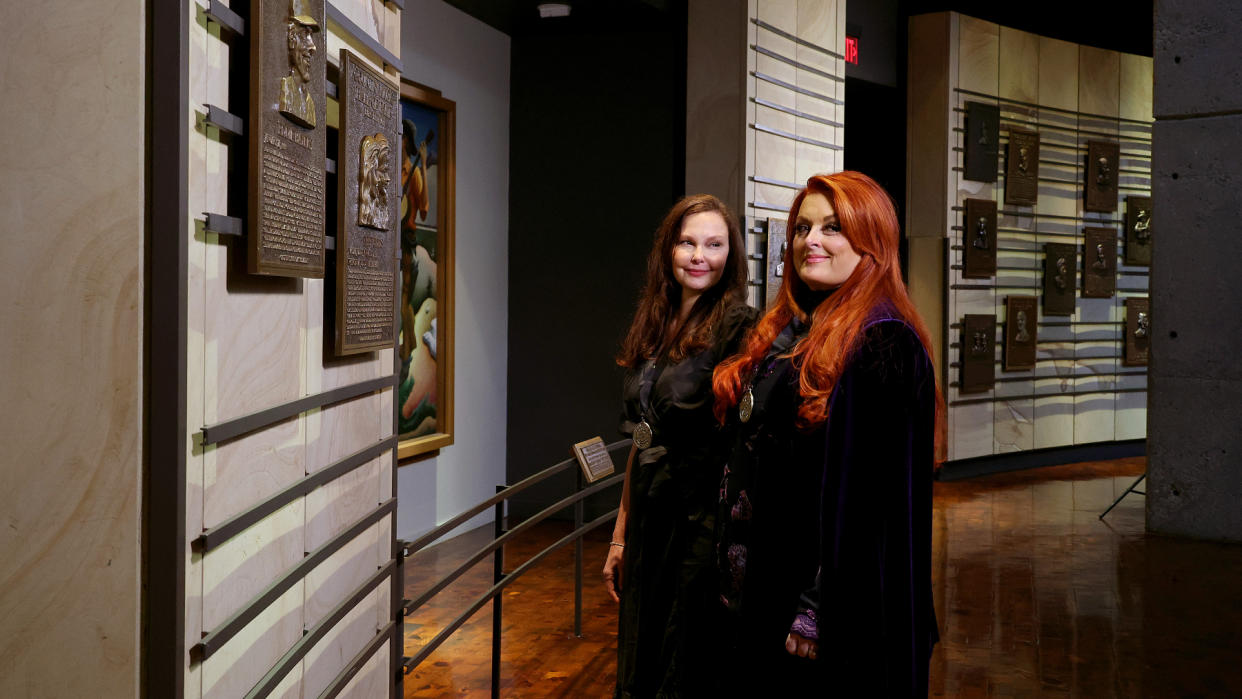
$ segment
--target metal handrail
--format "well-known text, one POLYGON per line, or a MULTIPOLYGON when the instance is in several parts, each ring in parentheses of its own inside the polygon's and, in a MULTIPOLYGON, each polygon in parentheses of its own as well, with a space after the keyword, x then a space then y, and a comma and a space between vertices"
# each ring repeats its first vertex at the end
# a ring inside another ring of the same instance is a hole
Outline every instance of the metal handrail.
MULTIPOLYGON (((406 558, 423 549, 489 507, 495 507, 495 529, 492 541, 445 575, 416 598, 403 603, 402 610, 406 616, 415 611, 490 553, 494 555, 493 586, 446 626, 413 656, 405 659, 402 670, 407 675, 433 652, 490 600, 493 604, 492 696, 498 696, 502 599, 498 596, 501 591, 549 554, 570 543, 575 543, 575 634, 581 636, 582 576, 581 538, 588 532, 616 518, 618 509, 613 510, 585 524, 581 521, 585 498, 622 482, 624 471, 584 488, 583 472, 578 471, 575 492, 536 513, 510 531, 503 529, 504 501, 522 491, 570 468, 577 462, 571 458, 547 468, 512 485, 497 486, 497 494, 473 506, 412 541, 400 542, 406 558), (510 573, 503 573, 503 545, 569 505, 575 506, 574 529, 566 536, 537 553, 510 573)), ((609 452, 631 446, 632 440, 624 439, 605 446, 609 452)))

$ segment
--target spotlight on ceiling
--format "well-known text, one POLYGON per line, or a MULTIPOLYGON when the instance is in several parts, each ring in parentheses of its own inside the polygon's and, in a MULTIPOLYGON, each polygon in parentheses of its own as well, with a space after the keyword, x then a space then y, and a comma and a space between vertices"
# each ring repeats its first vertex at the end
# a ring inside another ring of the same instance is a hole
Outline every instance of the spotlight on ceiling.
POLYGON ((565 17, 570 15, 571 7, 569 3, 540 3, 537 7, 541 18, 560 17, 565 17))

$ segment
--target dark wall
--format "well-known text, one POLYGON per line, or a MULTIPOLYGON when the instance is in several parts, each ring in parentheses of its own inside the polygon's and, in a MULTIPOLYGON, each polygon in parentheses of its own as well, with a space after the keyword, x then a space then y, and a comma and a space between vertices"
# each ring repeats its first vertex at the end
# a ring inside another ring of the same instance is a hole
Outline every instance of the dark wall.
MULTIPOLYGON (((684 178, 684 29, 676 12, 653 12, 641 21, 598 26, 553 26, 538 33, 518 33, 512 39, 507 474, 510 484, 569 456, 572 443, 598 435, 608 443, 620 438, 617 432, 621 371, 612 361, 633 313, 654 229, 681 192, 684 178)), ((510 513, 521 518, 572 490, 572 473, 546 486, 525 492, 511 500, 510 513)), ((587 510, 601 513, 615 506, 620 491, 602 494, 587 510)), ((472 193, 459 193, 460 204, 467 206, 472 193)))

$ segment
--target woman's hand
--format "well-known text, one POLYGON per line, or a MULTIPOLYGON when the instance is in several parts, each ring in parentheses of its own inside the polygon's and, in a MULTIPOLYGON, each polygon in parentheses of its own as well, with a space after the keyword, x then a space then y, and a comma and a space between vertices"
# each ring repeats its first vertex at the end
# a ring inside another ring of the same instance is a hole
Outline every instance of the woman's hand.
POLYGON ((619 595, 622 585, 622 576, 624 553, 624 546, 610 545, 608 553, 603 570, 603 583, 613 601, 619 603, 619 595))
POLYGON ((817 656, 817 641, 808 639, 797 633, 792 632, 786 637, 785 648, 789 654, 814 660, 817 656))

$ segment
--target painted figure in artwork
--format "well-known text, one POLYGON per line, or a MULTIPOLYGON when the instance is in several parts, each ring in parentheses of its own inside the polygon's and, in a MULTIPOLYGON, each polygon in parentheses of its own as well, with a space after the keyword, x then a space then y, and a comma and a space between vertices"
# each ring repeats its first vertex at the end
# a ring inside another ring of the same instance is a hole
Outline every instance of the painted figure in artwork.
POLYGON ((320 26, 305 6, 305 0, 291 0, 291 15, 287 26, 288 52, 290 67, 289 75, 280 80, 279 111, 299 125, 309 128, 316 127, 316 106, 310 88, 312 58, 317 49, 314 34, 320 31, 320 26))
POLYGON ((363 138, 360 148, 358 198, 358 224, 387 231, 390 224, 389 218, 388 189, 391 179, 389 172, 390 150, 387 138, 381 132, 363 138))

